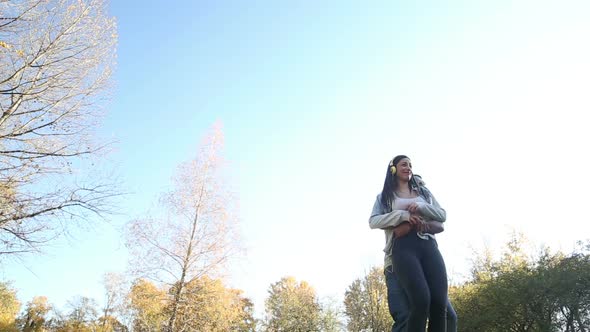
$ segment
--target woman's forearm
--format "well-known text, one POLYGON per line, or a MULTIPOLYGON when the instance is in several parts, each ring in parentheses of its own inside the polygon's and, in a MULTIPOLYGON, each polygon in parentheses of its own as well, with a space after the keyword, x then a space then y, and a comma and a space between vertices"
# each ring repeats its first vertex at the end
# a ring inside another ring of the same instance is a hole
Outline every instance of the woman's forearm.
POLYGON ((436 221, 430 221, 425 223, 429 226, 428 227, 427 233, 434 234, 440 233, 444 231, 444 225, 442 222, 436 221))

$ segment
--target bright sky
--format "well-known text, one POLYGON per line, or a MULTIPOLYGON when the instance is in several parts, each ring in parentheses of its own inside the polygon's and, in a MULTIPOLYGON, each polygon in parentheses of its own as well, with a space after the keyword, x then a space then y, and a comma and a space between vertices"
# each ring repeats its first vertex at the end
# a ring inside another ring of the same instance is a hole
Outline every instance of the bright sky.
POLYGON ((590 224, 583 212, 590 182, 587 148, 590 136, 584 114, 590 107, 590 4, 586 1, 491 1, 412 2, 388 1, 178 1, 172 6, 153 1, 112 1, 111 11, 117 17, 120 34, 115 94, 100 133, 118 139, 117 151, 110 157, 130 192, 120 204, 124 213, 92 228, 72 232, 73 238, 48 248, 45 256, 27 257, 21 262, 9 262, 0 273, 0 279, 12 280, 23 303, 41 294, 60 307, 76 294, 103 300, 102 273, 125 271, 127 257, 119 227, 153 206, 160 192, 167 188, 178 163, 193 157, 201 137, 217 119, 223 123, 232 184, 240 199, 241 232, 248 254, 232 263, 229 285, 241 289, 255 301, 257 314, 262 315, 269 285, 288 275, 310 282, 321 297, 341 300, 348 284, 382 262, 383 232, 367 227, 375 197, 381 190, 388 160, 399 153, 411 156, 415 172, 422 175, 448 215, 446 231, 437 238, 452 281, 461 281, 468 272, 472 246, 497 248, 508 239, 511 229, 522 231, 534 242, 565 250, 590 235, 590 224))

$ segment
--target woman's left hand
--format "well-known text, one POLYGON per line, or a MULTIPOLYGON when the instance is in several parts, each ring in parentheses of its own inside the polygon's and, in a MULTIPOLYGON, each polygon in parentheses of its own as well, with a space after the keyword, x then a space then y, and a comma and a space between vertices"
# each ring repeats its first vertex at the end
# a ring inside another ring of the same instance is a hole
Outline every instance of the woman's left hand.
POLYGON ((418 209, 418 204, 415 202, 409 205, 407 210, 411 213, 417 213, 418 209))

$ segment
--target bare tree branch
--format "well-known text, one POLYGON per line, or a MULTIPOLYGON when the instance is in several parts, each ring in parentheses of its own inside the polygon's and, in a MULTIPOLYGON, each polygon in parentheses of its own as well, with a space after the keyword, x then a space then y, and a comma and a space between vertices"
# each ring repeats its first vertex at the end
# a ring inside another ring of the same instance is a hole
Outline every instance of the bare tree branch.
POLYGON ((120 194, 113 183, 79 185, 72 176, 73 166, 102 152, 108 144, 96 144, 93 133, 102 114, 100 103, 107 96, 117 41, 115 20, 107 14, 106 0, 15 0, 0 3, 0 255, 33 250, 58 236, 74 220, 89 220, 90 214, 103 218, 110 212, 112 198, 120 194))

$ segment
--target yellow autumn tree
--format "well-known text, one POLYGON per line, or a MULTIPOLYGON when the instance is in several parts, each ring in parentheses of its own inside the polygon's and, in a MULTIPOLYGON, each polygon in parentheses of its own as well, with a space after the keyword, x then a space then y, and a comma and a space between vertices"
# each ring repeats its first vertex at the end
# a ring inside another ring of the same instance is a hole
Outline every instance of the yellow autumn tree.
POLYGON ((47 315, 52 308, 48 301, 47 297, 43 296, 36 296, 29 302, 28 302, 23 314, 19 320, 19 326, 23 332, 41 332, 46 331, 47 325, 47 315))
POLYGON ((143 279, 137 279, 134 283, 128 296, 128 300, 133 320, 133 331, 142 332, 161 331, 165 325, 166 319, 164 311, 167 301, 166 291, 160 289, 150 281, 143 279))
POLYGON ((17 299, 16 295, 16 291, 11 288, 9 284, 0 281, 0 331, 13 332, 17 332, 18 330, 16 324, 16 317, 20 309, 20 304, 17 299))
POLYGON ((307 282, 303 281, 299 282, 293 277, 284 277, 279 281, 271 285, 269 291, 269 295, 265 302, 266 312, 264 327, 266 332, 298 332, 319 331, 322 324, 321 319, 321 307, 315 291, 307 282))
POLYGON ((151 215, 131 221, 128 226, 127 245, 131 254, 130 264, 137 275, 152 279, 171 290, 166 331, 181 331, 177 326, 180 306, 187 301, 187 284, 204 276, 214 276, 223 274, 225 262, 240 249, 235 213, 236 202, 225 181, 223 170, 224 162, 221 153, 223 145, 223 135, 220 124, 216 124, 203 140, 195 158, 180 165, 173 179, 173 189, 163 194, 160 201, 161 213, 151 215))
POLYGON ((224 283, 219 279, 212 279, 204 275, 203 277, 192 280, 185 285, 185 299, 178 308, 177 319, 177 325, 186 331, 203 332, 223 332, 227 331, 244 332, 255 332, 256 324, 253 314, 253 303, 242 295, 242 291, 225 287, 224 283))

